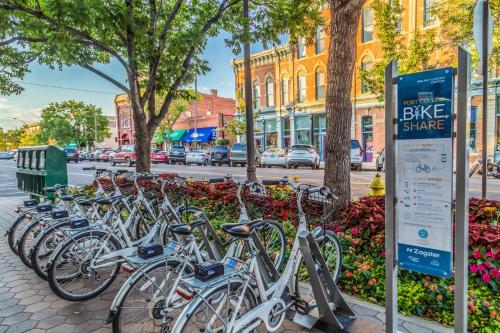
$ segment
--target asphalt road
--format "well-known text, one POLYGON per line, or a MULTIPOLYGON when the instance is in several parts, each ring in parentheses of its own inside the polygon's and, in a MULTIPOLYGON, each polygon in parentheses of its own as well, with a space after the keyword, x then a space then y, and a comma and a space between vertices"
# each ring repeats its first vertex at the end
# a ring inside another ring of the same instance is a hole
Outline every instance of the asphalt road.
MULTIPOLYGON (((176 173, 182 176, 196 179, 221 177, 228 174, 241 179, 245 177, 246 171, 245 167, 211 166, 193 166, 160 164, 152 165, 151 171, 154 173, 176 173)), ((260 180, 265 179, 279 179, 285 175, 290 178, 297 177, 299 182, 315 184, 322 184, 324 174, 324 170, 311 170, 310 168, 288 169, 277 167, 271 168, 257 168, 257 175, 260 180)), ((112 168, 109 163, 101 162, 81 162, 77 164, 72 163, 68 164, 68 169, 69 183, 73 185, 83 185, 91 182, 94 175, 93 171, 82 170, 85 167, 93 166, 110 169, 128 169, 123 165, 118 165, 112 168)), ((0 197, 14 196, 22 194, 17 190, 16 175, 15 177, 16 166, 14 161, 10 161, 0 160, 0 197)), ((368 186, 372 181, 376 173, 375 171, 351 171, 351 189, 353 197, 359 197, 368 194, 370 190, 368 186)), ((488 178, 488 198, 498 200, 500 200, 500 179, 488 178)), ((475 175, 470 181, 471 196, 479 196, 481 188, 481 180, 479 176, 475 175)))

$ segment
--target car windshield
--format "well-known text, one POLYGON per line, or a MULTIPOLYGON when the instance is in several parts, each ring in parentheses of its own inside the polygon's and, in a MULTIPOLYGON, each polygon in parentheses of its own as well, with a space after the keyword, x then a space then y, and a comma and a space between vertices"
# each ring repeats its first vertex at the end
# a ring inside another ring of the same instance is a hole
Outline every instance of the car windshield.
POLYGON ((313 149, 313 147, 309 145, 295 145, 291 147, 291 150, 294 151, 307 151, 311 149, 313 149))
POLYGON ((232 148, 233 151, 246 151, 246 144, 234 144, 232 148))
POLYGON ((360 144, 359 144, 358 140, 351 140, 351 149, 356 149, 360 148, 360 144))
POLYGON ((224 146, 215 146, 213 150, 215 151, 219 151, 226 152, 228 149, 228 147, 224 146))
POLYGON ((76 153, 76 149, 74 148, 64 148, 64 151, 67 153, 76 153))
POLYGON ((184 151, 184 147, 182 146, 173 146, 172 149, 172 151, 184 151))

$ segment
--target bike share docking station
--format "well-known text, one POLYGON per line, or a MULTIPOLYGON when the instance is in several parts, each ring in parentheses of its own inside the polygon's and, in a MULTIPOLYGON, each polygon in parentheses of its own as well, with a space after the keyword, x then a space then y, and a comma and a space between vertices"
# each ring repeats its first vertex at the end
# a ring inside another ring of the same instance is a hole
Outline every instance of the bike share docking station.
POLYGON ((298 237, 301 251, 309 276, 313 295, 316 302, 316 308, 311 311, 312 313, 303 314, 297 311, 292 318, 295 323, 310 329, 314 327, 324 332, 348 332, 348 329, 356 319, 356 315, 344 299, 330 272, 322 255, 318 245, 311 232, 302 232, 298 237))

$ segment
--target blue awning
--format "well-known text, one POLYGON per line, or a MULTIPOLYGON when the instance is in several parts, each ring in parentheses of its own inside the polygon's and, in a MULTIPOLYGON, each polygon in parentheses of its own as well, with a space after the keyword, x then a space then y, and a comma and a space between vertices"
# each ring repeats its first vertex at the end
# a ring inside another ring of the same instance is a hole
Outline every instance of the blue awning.
POLYGON ((195 142, 193 141, 202 142, 207 142, 215 140, 216 136, 216 128, 214 127, 207 127, 205 128, 198 128, 196 131, 197 137, 195 134, 195 129, 189 129, 182 141, 185 142, 195 142))

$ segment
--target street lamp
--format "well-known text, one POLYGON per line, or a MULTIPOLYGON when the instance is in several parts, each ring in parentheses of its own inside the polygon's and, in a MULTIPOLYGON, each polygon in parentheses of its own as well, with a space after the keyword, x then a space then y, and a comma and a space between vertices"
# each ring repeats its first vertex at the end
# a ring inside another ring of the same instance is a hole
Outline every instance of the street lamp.
POLYGON ((14 120, 18 120, 24 123, 22 124, 26 126, 27 124, 27 122, 19 118, 15 117, 13 117, 14 120))

